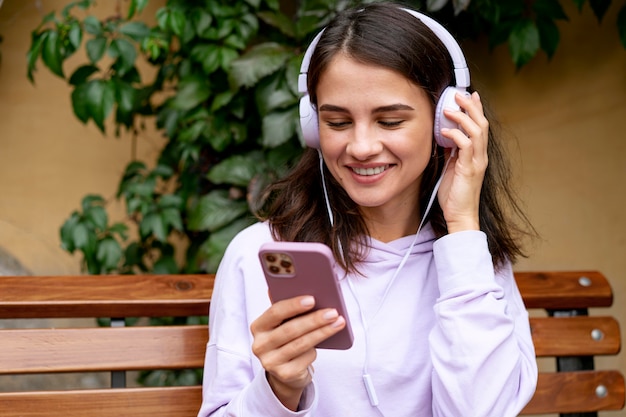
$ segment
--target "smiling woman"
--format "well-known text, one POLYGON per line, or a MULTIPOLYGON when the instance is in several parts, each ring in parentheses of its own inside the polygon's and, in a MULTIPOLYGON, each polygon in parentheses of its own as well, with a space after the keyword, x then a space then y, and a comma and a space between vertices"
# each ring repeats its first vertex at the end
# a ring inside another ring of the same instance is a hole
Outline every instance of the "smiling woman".
POLYGON ((253 415, 291 416, 294 410, 308 416, 462 416, 517 416, 535 391, 537 370, 527 314, 513 276, 511 262, 522 253, 518 235, 526 231, 505 214, 517 214, 522 226, 527 225, 507 181, 508 164, 484 111, 482 100, 469 84, 469 73, 457 43, 441 25, 421 14, 392 3, 377 3, 340 13, 314 40, 305 53, 300 73, 300 122, 308 149, 291 173, 268 188, 270 199, 259 222, 240 232, 228 247, 217 274, 210 315, 210 338, 206 352, 203 402, 199 417, 253 415), (257 256, 261 244, 273 241, 320 242, 331 247, 349 321, 332 308, 317 308, 309 293, 272 303, 257 256), (321 342, 343 330, 350 323, 355 343, 347 350, 316 349, 321 342))
POLYGON ((360 63, 341 53, 335 56, 321 77, 317 89, 317 98, 319 105, 319 131, 321 151, 328 170, 353 201, 357 204, 371 234, 380 240, 388 242, 415 232, 420 222, 419 196, 423 172, 430 161, 434 145, 432 136, 434 107, 430 98, 420 86, 409 82, 405 76, 387 68, 360 63), (391 224, 384 219, 394 219, 391 224))

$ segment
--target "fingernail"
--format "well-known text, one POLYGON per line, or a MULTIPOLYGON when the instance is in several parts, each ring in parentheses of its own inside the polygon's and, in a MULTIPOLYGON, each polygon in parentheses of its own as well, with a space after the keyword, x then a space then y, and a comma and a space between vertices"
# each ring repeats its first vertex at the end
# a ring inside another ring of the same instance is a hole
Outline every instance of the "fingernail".
POLYGON ((304 307, 310 307, 314 305, 315 304, 315 300, 314 297, 310 296, 306 296, 301 299, 301 305, 304 307))
POLYGON ((338 313, 337 311, 333 309, 334 310, 330 310, 324 313, 323 318, 326 320, 332 320, 337 318, 338 317, 338 313))
POLYGON ((344 317, 340 316, 335 322, 331 324, 331 328, 332 327, 336 328, 342 326, 345 322, 345 321, 344 317))

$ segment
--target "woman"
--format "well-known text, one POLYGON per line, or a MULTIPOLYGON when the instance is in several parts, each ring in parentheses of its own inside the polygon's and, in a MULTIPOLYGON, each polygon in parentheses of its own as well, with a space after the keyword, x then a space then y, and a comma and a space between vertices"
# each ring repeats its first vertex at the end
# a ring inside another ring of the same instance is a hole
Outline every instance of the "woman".
POLYGON ((427 18, 394 4, 380 3, 342 13, 331 22, 305 55, 306 99, 302 112, 312 103, 313 136, 305 113, 302 126, 309 148, 291 174, 271 187, 264 221, 243 230, 231 243, 218 270, 210 314, 210 338, 206 355, 202 406, 198 416, 313 416, 317 417, 374 416, 516 416, 534 393, 537 371, 527 314, 513 278, 511 263, 523 253, 517 239, 525 229, 516 227, 507 214, 514 213, 529 228, 508 187, 508 167, 484 112, 479 94, 453 91, 440 111, 435 106, 451 85, 463 86, 463 71, 455 69, 458 57, 445 29, 433 29, 427 18), (306 295, 271 304, 257 253, 262 243, 274 240, 323 242, 333 250, 355 341, 349 350, 314 349, 318 343, 344 328, 347 322, 332 309, 313 310, 315 300, 306 295))

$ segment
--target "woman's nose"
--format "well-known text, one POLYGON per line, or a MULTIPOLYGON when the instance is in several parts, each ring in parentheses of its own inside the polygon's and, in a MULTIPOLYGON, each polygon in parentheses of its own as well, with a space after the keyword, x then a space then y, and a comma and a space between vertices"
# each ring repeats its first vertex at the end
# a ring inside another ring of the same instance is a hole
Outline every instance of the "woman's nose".
POLYGON ((367 127, 358 127, 354 129, 346 148, 347 154, 358 160, 367 160, 380 153, 383 149, 383 144, 377 136, 373 128, 367 127))

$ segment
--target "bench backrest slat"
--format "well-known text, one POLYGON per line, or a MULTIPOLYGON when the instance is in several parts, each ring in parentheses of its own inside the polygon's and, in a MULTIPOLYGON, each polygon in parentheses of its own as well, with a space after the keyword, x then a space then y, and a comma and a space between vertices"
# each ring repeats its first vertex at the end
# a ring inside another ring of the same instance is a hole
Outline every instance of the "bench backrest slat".
POLYGON ((607 280, 601 273, 594 271, 549 271, 547 272, 516 272, 515 277, 517 284, 524 299, 527 308, 539 308, 553 310, 561 310, 594 307, 607 307, 611 305, 613 300, 612 290, 607 280))
POLYGON ((580 413, 610 410, 621 410, 624 406, 624 378, 618 371, 579 371, 575 372, 540 373, 535 394, 531 401, 523 410, 522 415, 556 413, 580 413), (606 396, 597 391, 600 386, 606 388, 606 396))
POLYGON ((569 356, 602 355, 617 354, 620 350, 621 335, 618 322, 613 317, 595 317, 580 316, 572 317, 530 318, 533 341, 537 356, 569 356))
POLYGON ((0 393, 0 416, 5 417, 156 417, 170 416, 175 417, 193 417, 197 415, 201 398, 201 388, 197 386, 186 387, 132 388, 72 391, 0 393))
POLYGON ((30 276, 0 277, 0 318, 65 318, 88 317, 134 317, 199 316, 208 314, 208 304, 211 298, 214 279, 212 275, 88 275, 86 276, 30 276))
POLYGON ((208 338, 207 326, 201 325, 188 326, 152 326, 109 328, 51 329, 2 329, 2 354, 0 354, 0 374, 110 371, 125 370, 180 369, 199 368, 203 366, 205 349, 208 338))

